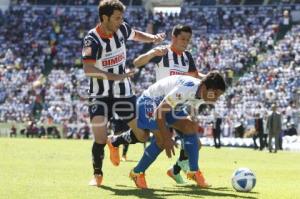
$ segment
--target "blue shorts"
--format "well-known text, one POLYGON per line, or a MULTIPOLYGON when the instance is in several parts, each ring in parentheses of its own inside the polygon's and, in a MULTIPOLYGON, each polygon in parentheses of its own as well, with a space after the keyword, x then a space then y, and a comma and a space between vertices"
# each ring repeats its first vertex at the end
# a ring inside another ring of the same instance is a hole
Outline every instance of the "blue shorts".
MULTIPOLYGON (((159 104, 153 99, 149 97, 143 95, 138 98, 137 103, 137 109, 138 111, 137 116, 137 120, 138 128, 150 130, 158 130, 158 126, 157 122, 155 118, 155 111, 157 108, 159 104)), ((168 126, 168 127, 173 124, 179 119, 181 119, 185 118, 188 114, 185 110, 179 110, 175 111, 173 110, 167 113, 166 114, 166 126, 168 126)))

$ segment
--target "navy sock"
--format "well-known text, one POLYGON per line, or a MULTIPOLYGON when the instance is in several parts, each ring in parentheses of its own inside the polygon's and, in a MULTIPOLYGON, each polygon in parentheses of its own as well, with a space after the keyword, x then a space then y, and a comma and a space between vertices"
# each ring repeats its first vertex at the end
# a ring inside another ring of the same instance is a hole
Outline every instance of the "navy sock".
POLYGON ((116 137, 116 138, 112 143, 113 146, 116 147, 120 146, 122 144, 133 144, 141 142, 136 138, 136 137, 132 130, 127 130, 129 131, 124 132, 121 134, 117 136, 116 137))
POLYGON ((173 174, 176 175, 179 173, 180 173, 181 169, 182 168, 178 165, 177 161, 175 165, 174 163, 173 170, 173 174))
POLYGON ((94 141, 92 148, 93 167, 94 171, 94 175, 103 175, 102 168, 103 161, 104 155, 104 150, 105 144, 99 144, 95 142, 94 141))
POLYGON ((190 170, 193 171, 197 171, 199 170, 198 163, 199 158, 198 143, 198 139, 197 135, 185 135, 183 136, 184 142, 184 148, 186 153, 187 153, 189 161, 190 170))
POLYGON ((154 162, 157 157, 162 151, 162 149, 158 147, 158 145, 156 143, 155 138, 153 138, 150 145, 146 148, 143 155, 138 164, 134 169, 134 172, 137 173, 144 173, 149 166, 154 162))
POLYGON ((181 149, 180 152, 179 161, 187 160, 188 158, 189 157, 185 154, 185 150, 183 149, 181 149))
MULTIPOLYGON (((180 151, 180 155, 178 160, 180 161, 187 160, 188 158, 185 153, 184 149, 181 149, 180 151)), ((181 168, 178 164, 177 162, 178 162, 177 160, 175 165, 174 163, 173 170, 173 172, 176 176, 179 172, 180 174, 181 168)))

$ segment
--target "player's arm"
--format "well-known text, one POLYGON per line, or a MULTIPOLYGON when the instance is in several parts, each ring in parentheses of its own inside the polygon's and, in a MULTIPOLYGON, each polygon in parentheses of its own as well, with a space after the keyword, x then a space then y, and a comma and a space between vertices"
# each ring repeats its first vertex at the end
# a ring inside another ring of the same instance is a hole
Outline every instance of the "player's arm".
POLYGON ((160 43, 164 40, 166 36, 165 33, 160 33, 155 35, 140 31, 134 29, 126 22, 122 24, 121 29, 125 28, 127 34, 126 35, 126 39, 142 42, 147 43, 156 43, 156 44, 160 43))
POLYGON ((160 43, 164 40, 166 36, 165 33, 160 33, 155 35, 140 31, 136 30, 135 31, 134 29, 135 33, 133 40, 142 42, 147 43, 156 43, 156 44, 160 43))
POLYGON ((103 71, 95 67, 95 63, 87 63, 83 62, 83 68, 86 75, 87 76, 100 79, 114 80, 115 81, 122 80, 128 77, 132 77, 134 74, 133 70, 127 73, 121 74, 116 74, 103 71))
POLYGON ((174 147, 174 143, 172 139, 172 135, 169 130, 170 129, 166 127, 166 113, 172 110, 172 108, 165 100, 163 101, 162 101, 156 110, 156 119, 158 126, 159 132, 163 140, 163 145, 167 155, 170 159, 172 156, 172 154, 175 155, 174 147))
POLYGON ((168 51, 166 47, 167 46, 161 46, 154 48, 149 51, 148 52, 141 55, 136 58, 133 62, 133 63, 135 67, 139 67, 143 66, 152 61, 156 63, 157 63, 161 60, 162 56, 164 56, 168 51))

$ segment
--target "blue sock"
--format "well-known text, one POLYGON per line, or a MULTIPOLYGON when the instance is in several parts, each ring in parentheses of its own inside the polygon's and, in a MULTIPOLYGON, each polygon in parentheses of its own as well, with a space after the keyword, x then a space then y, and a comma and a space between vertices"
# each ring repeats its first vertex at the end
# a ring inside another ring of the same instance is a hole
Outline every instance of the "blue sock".
POLYGON ((146 148, 143 155, 138 164, 134 169, 133 171, 136 173, 144 173, 147 168, 154 162, 157 157, 162 151, 162 149, 160 149, 156 143, 156 142, 155 138, 153 138, 150 145, 146 148))
POLYGON ((199 170, 198 163, 199 158, 198 143, 198 139, 197 135, 183 135, 184 144, 184 148, 187 154, 189 159, 189 164, 191 172, 192 171, 197 171, 199 170))

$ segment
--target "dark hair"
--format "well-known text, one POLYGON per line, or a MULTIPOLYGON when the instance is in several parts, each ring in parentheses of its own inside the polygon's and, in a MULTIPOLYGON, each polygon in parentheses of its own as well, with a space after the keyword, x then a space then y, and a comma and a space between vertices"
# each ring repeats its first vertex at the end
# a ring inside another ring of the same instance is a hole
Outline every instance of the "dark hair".
POLYGON ((98 7, 99 16, 101 23, 103 20, 102 15, 105 15, 109 17, 112 15, 115 10, 117 10, 123 13, 124 12, 126 7, 125 7, 123 3, 118 0, 101 0, 98 7))
POLYGON ((208 73, 205 78, 204 78, 202 82, 206 87, 207 89, 220 90, 224 92, 225 92, 226 88, 227 87, 223 77, 220 73, 216 71, 211 71, 213 72, 208 73))
POLYGON ((187 32, 192 34, 192 28, 189 26, 181 25, 177 25, 173 28, 172 35, 176 37, 182 32, 187 32))

